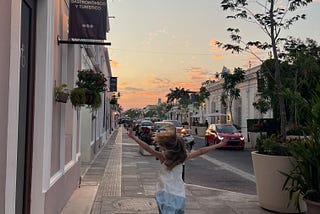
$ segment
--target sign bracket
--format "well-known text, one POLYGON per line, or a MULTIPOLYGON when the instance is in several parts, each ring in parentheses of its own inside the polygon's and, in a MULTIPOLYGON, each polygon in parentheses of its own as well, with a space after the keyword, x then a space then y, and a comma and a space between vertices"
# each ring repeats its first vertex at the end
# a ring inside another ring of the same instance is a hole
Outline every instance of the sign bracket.
POLYGON ((58 45, 63 44, 74 44, 91 45, 105 45, 110 46, 111 44, 111 42, 96 41, 80 40, 65 40, 61 39, 61 38, 58 34, 57 39, 57 41, 58 45))

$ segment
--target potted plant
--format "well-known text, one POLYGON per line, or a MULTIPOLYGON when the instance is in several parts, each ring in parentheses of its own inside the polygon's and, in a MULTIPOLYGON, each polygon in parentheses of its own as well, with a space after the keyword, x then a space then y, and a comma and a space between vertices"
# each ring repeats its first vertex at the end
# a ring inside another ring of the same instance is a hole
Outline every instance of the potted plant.
POLYGON ((285 191, 281 191, 286 178, 281 172, 289 173, 292 169, 292 163, 293 159, 289 150, 290 141, 283 141, 282 138, 278 137, 275 135, 268 136, 262 135, 263 136, 257 139, 256 150, 252 152, 253 167, 256 180, 256 184, 258 199, 260 206, 268 210, 283 213, 298 213, 298 209, 294 205, 289 203, 289 193, 285 191))
POLYGON ((66 103, 68 99, 70 94, 69 95, 69 91, 67 87, 67 84, 62 84, 58 87, 56 87, 54 88, 55 96, 55 101, 59 102, 66 103))
POLYGON ((73 106, 77 108, 81 107, 86 104, 86 94, 87 90, 86 88, 82 88, 76 87, 77 88, 73 88, 70 93, 70 99, 73 106))
POLYGON ((90 69, 87 69, 83 70, 79 70, 78 73, 78 81, 76 82, 77 88, 71 91, 71 99, 73 106, 78 107, 80 107, 86 104, 89 108, 94 109, 96 109, 100 107, 102 103, 101 95, 100 94, 101 92, 106 91, 107 87, 106 81, 107 81, 102 72, 95 72, 94 70, 90 69))
MULTIPOLYGON (((294 202, 294 204, 301 213, 301 203, 299 199, 302 197, 306 203, 307 207, 307 214, 316 214, 320 213, 320 96, 317 95, 313 97, 311 112, 313 116, 308 126, 309 127, 310 135, 304 139, 300 139, 295 141, 290 148, 292 154, 295 161, 293 163, 293 169, 288 173, 282 172, 286 177, 286 179, 283 186, 283 190, 288 190, 290 199, 294 202)), ((320 92, 320 85, 318 85, 318 95, 320 92)))

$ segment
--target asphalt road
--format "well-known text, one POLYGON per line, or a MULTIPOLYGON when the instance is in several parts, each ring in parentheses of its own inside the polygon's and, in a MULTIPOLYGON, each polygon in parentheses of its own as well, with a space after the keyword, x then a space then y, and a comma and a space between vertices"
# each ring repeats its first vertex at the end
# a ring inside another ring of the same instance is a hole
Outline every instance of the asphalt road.
MULTIPOLYGON (((256 189, 255 182, 252 165, 251 154, 251 150, 230 150, 218 149, 200 157, 190 160, 186 162, 185 169, 185 182, 189 184, 199 185, 210 188, 215 188, 233 191, 248 194, 256 194, 256 189)), ((203 139, 195 137, 196 143, 193 149, 197 149, 204 146, 205 144, 203 139)))

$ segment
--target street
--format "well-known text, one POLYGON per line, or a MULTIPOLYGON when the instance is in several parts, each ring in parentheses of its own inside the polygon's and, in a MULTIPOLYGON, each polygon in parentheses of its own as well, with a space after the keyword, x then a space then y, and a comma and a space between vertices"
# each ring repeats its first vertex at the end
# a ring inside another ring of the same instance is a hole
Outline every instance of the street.
MULTIPOLYGON (((208 153, 200 157, 190 160, 186 162, 185 171, 185 182, 188 184, 197 185, 209 188, 215 188, 238 192, 248 194, 256 194, 256 190, 251 158, 251 150, 246 149, 242 151, 240 150, 229 150, 219 149, 208 153)), ((204 139, 196 136, 195 139, 196 142, 193 149, 198 149, 205 146, 204 139)))

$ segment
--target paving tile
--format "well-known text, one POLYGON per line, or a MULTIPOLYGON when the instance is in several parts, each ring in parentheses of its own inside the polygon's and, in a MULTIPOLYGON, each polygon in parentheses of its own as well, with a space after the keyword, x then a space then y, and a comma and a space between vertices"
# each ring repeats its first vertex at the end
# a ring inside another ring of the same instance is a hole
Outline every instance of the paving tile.
MULTIPOLYGON (((94 201, 91 205, 91 214, 156 214, 158 213, 154 197, 159 170, 160 165, 158 160, 151 156, 144 156, 140 154, 138 145, 126 136, 127 131, 119 127, 109 138, 106 145, 102 149, 92 163, 85 163, 81 168, 83 185, 98 185, 94 201)), ((258 204, 256 195, 249 195, 216 189, 203 188, 195 185, 186 184, 186 214, 271 214, 271 212, 261 209, 258 204)), ((76 209, 73 213, 86 214, 90 213, 80 213, 76 209)))

